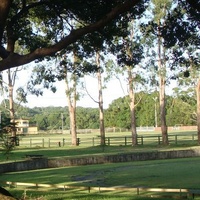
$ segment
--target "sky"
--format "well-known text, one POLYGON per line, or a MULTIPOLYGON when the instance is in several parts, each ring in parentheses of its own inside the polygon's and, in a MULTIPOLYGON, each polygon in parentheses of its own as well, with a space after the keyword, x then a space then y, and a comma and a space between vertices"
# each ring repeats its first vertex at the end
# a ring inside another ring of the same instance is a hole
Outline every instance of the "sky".
MULTIPOLYGON (((65 85, 64 81, 63 81, 56 84, 57 88, 57 92, 55 93, 50 92, 52 91, 45 90, 43 96, 37 97, 33 95, 28 96, 28 102, 27 106, 31 108, 36 107, 58 106, 62 107, 67 106, 67 99, 65 93, 65 85)), ((97 102, 98 100, 98 86, 97 79, 96 79, 92 77, 87 77, 85 81, 87 86, 87 89, 89 93, 92 97, 93 99, 90 98, 85 91, 81 91, 82 96, 78 102, 77 100, 77 106, 86 107, 98 108, 98 104, 93 100, 94 98, 97 102)), ((104 108, 106 109, 112 102, 114 100, 120 97, 127 95, 128 94, 124 94, 123 90, 120 85, 120 83, 117 79, 112 79, 109 83, 105 84, 107 85, 105 89, 103 89, 103 96, 104 108)), ((124 81, 124 83, 124 89, 126 86, 124 81)))
MULTIPOLYGON (((52 106, 56 107, 60 106, 63 107, 68 106, 67 101, 67 99, 65 93, 65 85, 64 81, 62 81, 55 84, 57 89, 56 93, 54 93, 48 90, 43 90, 43 95, 38 97, 34 95, 28 95, 27 99, 29 103, 23 104, 23 105, 30 108, 37 107, 45 107, 52 106)), ((103 89, 103 101, 104 109, 107 109, 112 102, 114 100, 118 98, 123 97, 126 95, 128 95, 127 90, 127 83, 125 80, 125 78, 121 77, 120 82, 118 79, 114 78, 104 85, 106 85, 105 89, 103 89)), ((97 102, 98 100, 98 85, 97 78, 92 77, 88 75, 85 79, 86 86, 89 93, 93 98, 92 100, 83 89, 81 92, 82 96, 78 102, 77 100, 77 106, 85 107, 98 108, 98 104, 93 100, 94 98, 97 102)), ((25 86, 30 76, 30 71, 25 71, 27 72, 22 72, 18 73, 18 75, 15 88, 19 86, 25 86)), ((172 93, 173 86, 169 88, 168 88, 166 93, 170 94, 171 93, 172 93)), ((6 100, 6 95, 2 96, 0 96, 0 102, 5 98, 6 100)))
MULTIPOLYGON (((54 93, 47 89, 43 90, 43 95, 38 97, 35 95, 30 95, 30 93, 27 97, 28 103, 22 105, 30 108, 37 107, 45 107, 52 106, 56 107, 59 106, 63 107, 68 106, 65 91, 65 85, 64 81, 61 81, 56 83, 56 85, 57 91, 54 93)), ((84 81, 86 84, 87 89, 88 93, 92 96, 93 99, 90 98, 84 90, 79 91, 81 92, 81 96, 79 101, 77 101, 77 106, 86 107, 98 108, 98 104, 93 100, 94 98, 97 102, 98 100, 98 85, 97 78, 91 77, 92 76, 87 76, 84 81)), ((122 81, 125 79, 120 79, 123 84, 123 90, 121 87, 120 83, 118 79, 113 79, 107 83, 105 89, 103 89, 103 95, 104 109, 108 108, 112 101, 120 97, 127 95, 128 94, 123 92, 127 90, 125 81, 122 81)), ((30 77, 30 69, 29 71, 25 71, 19 72, 18 73, 15 86, 15 89, 19 87, 25 87, 30 77)), ((5 94, 0 96, 0 102, 4 99, 8 99, 7 94, 3 93, 5 94)), ((5 81, 6 79, 7 81, 6 72, 4 72, 5 81)))

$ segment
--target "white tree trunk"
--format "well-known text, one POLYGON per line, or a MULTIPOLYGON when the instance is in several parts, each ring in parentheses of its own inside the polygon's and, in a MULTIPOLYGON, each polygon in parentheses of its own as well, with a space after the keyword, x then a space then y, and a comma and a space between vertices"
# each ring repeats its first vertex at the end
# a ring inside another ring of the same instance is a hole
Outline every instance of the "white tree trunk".
POLYGON ((98 72, 97 73, 98 82, 99 98, 99 102, 98 100, 99 106, 99 114, 100 130, 100 135, 101 139, 100 143, 102 146, 105 145, 105 135, 104 118, 103 102, 102 83, 101 71, 100 64, 100 55, 98 51, 96 54, 96 63, 99 68, 98 72))

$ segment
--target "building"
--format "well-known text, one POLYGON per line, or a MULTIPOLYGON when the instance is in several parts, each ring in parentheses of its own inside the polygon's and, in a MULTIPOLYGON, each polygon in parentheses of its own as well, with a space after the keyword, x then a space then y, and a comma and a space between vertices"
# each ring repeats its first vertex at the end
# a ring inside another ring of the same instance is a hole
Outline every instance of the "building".
POLYGON ((35 125, 34 128, 32 125, 30 128, 29 124, 29 120, 28 119, 24 119, 20 118, 22 119, 17 119, 15 120, 17 129, 17 134, 36 134, 38 133, 38 129, 35 125))

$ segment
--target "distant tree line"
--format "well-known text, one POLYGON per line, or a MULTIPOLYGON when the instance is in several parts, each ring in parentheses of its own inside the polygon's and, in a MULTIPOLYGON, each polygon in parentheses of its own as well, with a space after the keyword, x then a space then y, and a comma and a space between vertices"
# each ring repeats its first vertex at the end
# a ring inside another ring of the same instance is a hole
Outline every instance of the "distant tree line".
MULTIPOLYGON (((37 107, 31 108, 20 106, 20 108, 16 114, 16 118, 28 118, 30 121, 30 125, 34 125, 38 126, 39 130, 51 130, 60 129, 69 130, 70 125, 69 112, 67 107, 37 107)), ((189 125, 196 125, 196 104, 194 96, 185 94, 177 97, 167 96, 166 114, 167 112, 167 126, 175 126, 176 124, 189 125)), ((141 92, 136 94, 136 100, 137 104, 136 109, 137 126, 160 126, 159 110, 158 93, 145 93, 141 92)), ((130 129, 131 125, 130 116, 129 104, 128 103, 129 99, 128 96, 124 96, 113 101, 105 111, 105 127, 118 127, 123 128, 130 129)), ((91 108, 77 107, 77 114, 76 118, 77 124, 77 129, 99 129, 99 108, 91 108)), ((0 106, 2 118, 10 116, 8 112, 5 108, 5 103, 9 103, 8 102, 2 102, 0 106)))

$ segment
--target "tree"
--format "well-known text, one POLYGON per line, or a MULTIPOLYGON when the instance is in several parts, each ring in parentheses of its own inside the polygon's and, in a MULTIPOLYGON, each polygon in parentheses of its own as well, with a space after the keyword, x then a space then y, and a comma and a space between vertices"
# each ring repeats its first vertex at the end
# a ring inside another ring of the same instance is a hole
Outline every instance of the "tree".
POLYGON ((16 144, 16 140, 12 140, 12 139, 13 138, 9 137, 9 133, 13 131, 14 128, 15 130, 15 124, 13 123, 11 123, 11 119, 6 117, 5 116, 1 114, 0 125, 0 139, 2 143, 2 149, 1 149, 6 157, 7 161, 9 158, 9 156, 11 152, 14 148, 16 144))
POLYGON ((77 94, 78 76, 76 73, 78 66, 80 63, 78 60, 78 58, 77 53, 75 49, 73 49, 72 54, 73 60, 71 66, 71 71, 72 71, 71 76, 70 78, 69 71, 69 67, 70 63, 66 61, 62 62, 62 67, 64 67, 63 71, 64 73, 66 89, 66 94, 68 105, 70 120, 70 131, 72 138, 72 145, 76 146, 77 144, 77 136, 76 111, 77 94), (70 84, 71 82, 71 86, 70 84))
POLYGON ((192 1, 188 0, 187 2, 181 0, 179 1, 181 6, 176 7, 173 12, 169 13, 168 17, 166 21, 166 27, 162 30, 162 34, 165 39, 164 45, 169 48, 170 47, 174 47, 172 57, 173 61, 172 63, 180 68, 180 72, 177 76, 178 81, 179 79, 179 84, 184 83, 184 85, 187 84, 188 80, 183 82, 182 80, 183 70, 185 78, 190 76, 189 81, 191 85, 195 83, 196 87, 197 112, 197 124, 198 142, 200 145, 200 96, 199 98, 200 88, 199 75, 198 71, 200 62, 199 59, 198 50, 200 47, 200 37, 199 33, 200 29, 199 28, 200 22, 199 18, 200 14, 200 0, 192 1))
POLYGON ((144 4, 146 1, 135 0, 117 1, 93 1, 89 0, 85 1, 81 1, 74 3, 74 1, 62 1, 60 0, 56 1, 52 0, 36 1, 20 1, 2 0, 0 4, 0 42, 1 40, 0 57, 3 59, 0 63, 0 69, 2 70, 26 64, 36 60, 40 60, 45 57, 54 55, 61 50, 66 48, 88 33, 92 33, 99 32, 104 35, 104 27, 108 25, 112 27, 117 21, 120 25, 121 17, 126 11, 141 12, 144 10, 144 4), (3 48, 5 43, 13 45, 17 40, 21 46, 25 46, 29 51, 27 54, 21 55, 14 53, 14 49, 12 50, 3 48), (72 19, 76 19, 81 22, 82 26, 78 28, 68 26, 68 30, 63 33, 63 25, 69 24, 72 19))
POLYGON ((140 63, 143 57, 142 54, 142 45, 141 45, 136 33, 134 30, 135 28, 135 24, 134 20, 130 20, 129 26, 126 31, 127 33, 123 37, 119 37, 118 40, 118 44, 116 45, 117 61, 120 67, 123 67, 123 71, 127 72, 128 87, 129 101, 128 99, 130 109, 131 123, 132 143, 132 145, 137 145, 137 140, 136 121, 136 105, 137 105, 135 101, 135 90, 137 87, 142 81, 141 74, 139 74, 139 70, 136 70, 136 66, 140 63))
POLYGON ((167 82, 167 57, 168 53, 166 48, 164 45, 165 39, 162 34, 162 30, 165 29, 166 23, 167 13, 169 13, 171 9, 172 4, 171 0, 164 1, 160 0, 151 0, 152 4, 150 4, 150 9, 152 12, 152 21, 150 21, 144 32, 150 37, 146 39, 148 40, 147 44, 150 44, 153 56, 153 60, 152 58, 150 64, 156 69, 158 78, 159 92, 159 100, 160 114, 160 118, 162 137, 162 141, 163 145, 168 145, 168 133, 167 129, 166 112, 166 97, 165 90, 167 82))

